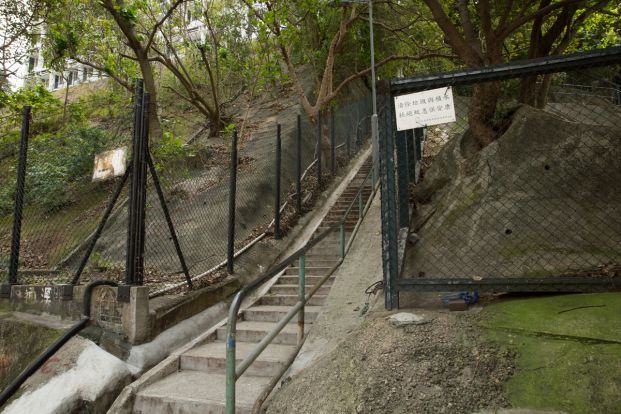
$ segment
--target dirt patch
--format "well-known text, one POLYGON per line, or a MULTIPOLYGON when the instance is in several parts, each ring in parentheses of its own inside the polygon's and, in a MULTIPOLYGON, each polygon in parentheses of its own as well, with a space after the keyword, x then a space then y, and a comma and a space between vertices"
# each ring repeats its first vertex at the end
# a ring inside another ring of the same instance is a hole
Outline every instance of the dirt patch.
POLYGON ((491 347, 476 337, 476 315, 470 313, 456 314, 426 312, 428 323, 397 328, 384 319, 385 313, 379 313, 361 325, 335 350, 285 384, 267 405, 267 413, 289 413, 294 406, 297 413, 470 413, 483 409, 494 409, 508 406, 503 391, 503 383, 512 375, 514 355, 511 351, 491 347))

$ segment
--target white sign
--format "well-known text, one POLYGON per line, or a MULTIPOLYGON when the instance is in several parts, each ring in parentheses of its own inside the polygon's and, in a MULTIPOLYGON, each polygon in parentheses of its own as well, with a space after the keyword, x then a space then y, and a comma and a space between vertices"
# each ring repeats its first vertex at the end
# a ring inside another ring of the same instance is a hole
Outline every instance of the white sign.
POLYGON ((441 88, 394 97, 397 125, 397 130, 399 131, 452 122, 456 121, 455 111, 452 90, 450 86, 441 88))
POLYGON ((118 149, 105 152, 95 155, 93 181, 102 181, 123 175, 126 171, 127 155, 127 147, 123 147, 118 149))

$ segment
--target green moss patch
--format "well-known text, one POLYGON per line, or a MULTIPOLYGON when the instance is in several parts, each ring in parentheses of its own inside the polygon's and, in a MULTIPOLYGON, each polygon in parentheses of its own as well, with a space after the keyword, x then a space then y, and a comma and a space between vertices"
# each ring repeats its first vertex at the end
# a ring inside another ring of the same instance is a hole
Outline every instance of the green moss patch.
POLYGON ((486 337, 500 347, 516 350, 517 358, 514 374, 506 384, 506 391, 510 404, 516 408, 547 410, 558 410, 570 413, 617 413, 621 404, 621 294, 617 293, 552 296, 509 301, 489 306, 482 313, 481 325, 485 328, 486 337))

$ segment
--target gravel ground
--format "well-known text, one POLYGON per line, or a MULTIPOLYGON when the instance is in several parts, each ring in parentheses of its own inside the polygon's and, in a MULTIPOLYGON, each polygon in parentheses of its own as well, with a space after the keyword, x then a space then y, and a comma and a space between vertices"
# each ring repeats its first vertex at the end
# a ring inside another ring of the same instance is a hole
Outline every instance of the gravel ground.
POLYGON ((503 391, 503 384, 513 373, 515 356, 510 351, 496 349, 476 339, 476 314, 425 311, 426 324, 396 327, 384 318, 389 313, 381 312, 373 313, 334 350, 292 379, 288 378, 283 386, 266 405, 266 412, 271 413, 471 413, 484 409, 495 409, 508 406, 503 391))

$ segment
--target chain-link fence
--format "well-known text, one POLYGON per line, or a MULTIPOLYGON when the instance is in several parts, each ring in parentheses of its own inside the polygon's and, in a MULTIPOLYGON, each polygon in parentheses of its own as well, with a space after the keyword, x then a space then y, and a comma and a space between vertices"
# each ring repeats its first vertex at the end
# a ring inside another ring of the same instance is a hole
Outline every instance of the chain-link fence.
MULTIPOLYGON (((560 59, 522 62, 489 69, 488 76, 465 72, 430 76, 443 80, 446 90, 452 85, 456 122, 428 126, 425 130, 426 138, 420 141, 422 152, 422 176, 418 183, 408 171, 414 167, 399 158, 400 146, 407 147, 408 131, 398 132, 392 142, 396 148, 394 188, 390 194, 395 205, 384 204, 385 230, 395 244, 400 227, 409 227, 410 235, 400 278, 393 273, 387 305, 399 303, 395 293, 402 289, 429 290, 448 290, 463 289, 577 291, 619 288, 621 272, 621 103, 620 66, 612 63, 621 61, 621 52, 615 48, 605 52, 606 60, 584 54, 579 65, 560 59), (415 210, 411 223, 408 208, 411 201, 415 210)), ((440 87, 413 78, 406 88, 412 92, 440 87)), ((392 257, 398 254, 396 247, 385 251, 385 259, 399 266, 392 257)), ((384 117, 383 128, 393 128, 393 122, 384 117)), ((407 91, 393 86, 393 97, 407 91)), ((390 132, 381 134, 385 142, 390 132)))
MULTIPOLYGON (((277 124, 281 123, 280 230, 283 235, 294 225, 299 216, 311 208, 321 189, 369 139, 370 96, 345 103, 322 115, 322 128, 303 114, 298 118, 298 106, 275 109, 270 121, 248 126, 239 131, 235 203, 234 252, 245 251, 238 261, 254 253, 246 247, 260 237, 273 236, 276 205, 276 150, 277 124), (299 175, 301 192, 298 198, 296 182, 299 175), (317 172, 321 171, 321 184, 317 172)), ((167 209, 184 260, 195 287, 212 283, 226 276, 231 164, 231 141, 228 131, 224 140, 205 137, 184 148, 179 157, 168 157, 165 163, 158 157, 163 151, 151 151, 165 202, 161 203, 151 174, 147 172, 144 238, 144 283, 150 287, 152 294, 174 292, 187 288, 187 281, 164 210, 167 209)), ((47 201, 39 197, 26 197, 23 212, 18 279, 13 283, 79 283, 103 278, 124 281, 126 265, 130 195, 127 177, 97 183, 91 182, 90 171, 94 155, 104 149, 111 149, 108 142, 79 154, 86 159, 80 175, 46 194, 61 198, 55 205, 46 209, 41 205, 47 201)), ((24 190, 28 195, 39 182, 45 184, 45 174, 36 160, 37 146, 45 144, 37 140, 28 147, 24 190)), ((0 221, 2 265, 8 271, 10 261, 14 207, 12 202, 0 221)), ((132 105, 128 104, 122 128, 128 136, 132 129, 132 105)), ((36 127, 38 121, 34 112, 31 127, 36 127)), ((46 177, 55 178, 54 171, 49 170, 46 177)), ((17 165, 7 175, 15 176, 17 165)), ((118 141, 130 146, 128 139, 118 141)), ((84 143, 89 137, 77 137, 84 143)))

